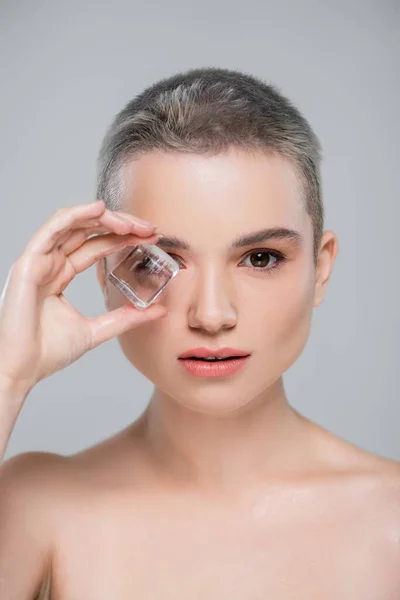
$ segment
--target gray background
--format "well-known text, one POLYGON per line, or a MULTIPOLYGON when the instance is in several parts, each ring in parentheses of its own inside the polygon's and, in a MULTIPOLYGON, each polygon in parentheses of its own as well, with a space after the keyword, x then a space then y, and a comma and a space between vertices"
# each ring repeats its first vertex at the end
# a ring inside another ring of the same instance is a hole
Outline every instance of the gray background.
MULTIPOLYGON (((301 412, 343 438, 380 455, 400 460, 400 407, 398 387, 399 277, 398 223, 400 218, 398 188, 400 14, 398 1, 314 1, 218 0, 153 2, 73 0, 67 2, 0 0, 0 148, 1 192, 0 281, 4 284, 9 267, 37 228, 60 207, 94 200, 95 159, 101 139, 114 114, 134 95, 154 81, 178 71, 201 66, 218 66, 243 70, 276 84, 303 111, 320 137, 324 150, 323 168, 326 228, 335 230, 339 238, 339 252, 324 304, 315 310, 311 334, 303 354, 284 376, 289 401, 301 412)), ((39 383, 29 394, 12 435, 5 458, 29 450, 45 450, 68 454, 86 447, 124 427, 144 410, 154 386, 128 363, 115 338, 92 351, 66 369, 39 383)), ((65 295, 86 315, 98 315, 105 310, 93 267, 73 280, 65 295)))

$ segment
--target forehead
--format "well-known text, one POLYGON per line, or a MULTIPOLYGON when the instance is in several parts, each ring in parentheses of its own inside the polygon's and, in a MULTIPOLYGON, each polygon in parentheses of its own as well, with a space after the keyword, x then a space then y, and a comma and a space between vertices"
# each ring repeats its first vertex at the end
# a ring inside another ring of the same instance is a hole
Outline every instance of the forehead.
POLYGON ((290 162, 276 155, 235 149, 212 156, 166 152, 151 152, 126 164, 123 173, 125 188, 124 209, 159 226, 161 232, 167 234, 183 234, 190 237, 194 245, 196 240, 203 241, 204 237, 216 237, 224 244, 237 234, 266 227, 286 227, 306 232, 307 218, 300 186, 296 171, 290 162))

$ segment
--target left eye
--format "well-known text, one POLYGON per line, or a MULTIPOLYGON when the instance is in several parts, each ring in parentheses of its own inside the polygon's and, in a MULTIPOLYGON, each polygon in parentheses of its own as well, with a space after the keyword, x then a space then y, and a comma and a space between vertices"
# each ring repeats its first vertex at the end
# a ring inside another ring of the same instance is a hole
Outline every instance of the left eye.
POLYGON ((273 263, 271 267, 271 257, 276 261, 274 262, 279 262, 279 256, 274 254, 269 251, 264 250, 262 251, 254 251, 245 258, 245 260, 250 259, 250 265, 245 265, 251 268, 259 269, 260 270, 265 269, 268 267, 273 268, 275 263, 273 263))
MULTIPOLYGON (((247 261, 245 260, 250 259, 250 265, 244 265, 248 268, 261 271, 264 270, 271 270, 277 268, 285 260, 285 256, 272 251, 262 250, 251 252, 242 262, 247 261)), ((181 262, 177 256, 169 253, 178 263, 181 268, 183 266, 181 262)))

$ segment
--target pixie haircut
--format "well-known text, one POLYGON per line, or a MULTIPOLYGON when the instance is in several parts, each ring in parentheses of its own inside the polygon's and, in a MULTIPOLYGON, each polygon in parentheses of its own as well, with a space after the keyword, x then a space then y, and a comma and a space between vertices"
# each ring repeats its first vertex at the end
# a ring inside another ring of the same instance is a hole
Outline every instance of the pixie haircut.
POLYGON ((97 161, 96 198, 103 199, 109 210, 123 210, 125 197, 123 166, 130 161, 153 150, 158 151, 215 155, 233 148, 279 155, 291 162, 296 174, 306 210, 311 220, 313 231, 313 258, 316 265, 324 223, 324 211, 322 197, 320 167, 322 155, 320 142, 308 122, 299 111, 275 86, 266 83, 257 77, 234 70, 210 67, 193 69, 163 79, 148 87, 130 101, 114 118, 107 130, 101 145, 97 161))

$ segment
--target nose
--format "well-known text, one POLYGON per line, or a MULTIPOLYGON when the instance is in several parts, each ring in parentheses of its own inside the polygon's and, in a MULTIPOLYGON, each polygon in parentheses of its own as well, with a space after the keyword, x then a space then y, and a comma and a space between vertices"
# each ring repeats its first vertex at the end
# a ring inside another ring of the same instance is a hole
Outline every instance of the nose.
POLYGON ((216 333, 220 330, 232 328, 237 324, 237 312, 234 305, 234 291, 230 280, 226 277, 217 269, 210 268, 209 270, 199 275, 197 283, 193 292, 193 299, 189 307, 188 316, 188 323, 191 328, 200 329, 204 330, 210 333, 216 333))

